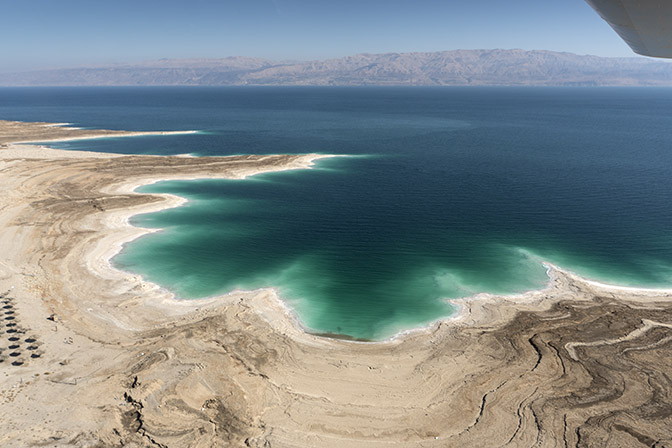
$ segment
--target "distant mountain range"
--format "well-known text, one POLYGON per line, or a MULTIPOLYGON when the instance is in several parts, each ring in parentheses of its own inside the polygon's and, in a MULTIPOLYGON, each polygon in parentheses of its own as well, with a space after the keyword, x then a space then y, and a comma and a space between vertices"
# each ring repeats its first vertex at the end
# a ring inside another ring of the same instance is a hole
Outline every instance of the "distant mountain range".
POLYGON ((462 50, 420 53, 361 54, 343 58, 304 62, 276 62, 259 58, 232 57, 220 59, 165 59, 140 64, 46 70, 17 73, 0 73, 0 86, 163 86, 186 85, 216 86, 237 85, 339 85, 343 86, 366 85, 421 85, 430 86, 453 85, 486 85, 591 86, 672 86, 672 62, 664 60, 653 60, 640 57, 626 58, 607 58, 546 51, 497 50, 462 50))

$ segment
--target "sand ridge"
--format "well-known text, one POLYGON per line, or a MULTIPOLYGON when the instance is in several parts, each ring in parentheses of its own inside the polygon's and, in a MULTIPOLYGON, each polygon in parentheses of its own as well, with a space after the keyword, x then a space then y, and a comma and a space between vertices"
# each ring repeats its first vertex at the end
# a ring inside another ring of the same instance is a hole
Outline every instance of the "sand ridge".
MULTIPOLYGON (((270 170, 308 168, 317 156, 241 156, 226 158, 195 158, 107 155, 28 148, 34 157, 20 157, 26 147, 11 142, 49 139, 47 132, 62 130, 40 123, 0 124, 0 248, 0 289, 3 307, 0 361, 0 446, 153 446, 354 447, 573 446, 670 446, 672 440, 671 386, 672 308, 669 291, 622 290, 588 282, 573 274, 551 267, 547 289, 512 297, 477 296, 461 302, 461 315, 381 343, 356 343, 305 334, 272 289, 231 293, 225 297, 186 302, 175 301, 169 292, 110 266, 109 259, 124 242, 147 232, 127 225, 130 214, 180 205, 180 197, 133 193, 136 186, 164 178, 243 177, 270 170), (20 350, 20 355, 8 357, 8 350, 20 350), (11 365, 13 358, 22 358, 23 364, 11 365)), ((93 131, 71 129, 69 136, 84 136, 93 131)))

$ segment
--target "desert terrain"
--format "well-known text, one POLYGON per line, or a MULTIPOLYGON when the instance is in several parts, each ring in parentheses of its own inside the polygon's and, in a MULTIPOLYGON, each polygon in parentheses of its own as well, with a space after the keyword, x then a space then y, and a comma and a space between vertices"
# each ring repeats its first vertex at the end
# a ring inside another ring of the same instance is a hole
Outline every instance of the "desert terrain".
POLYGON ((547 289, 509 297, 481 295, 459 301, 460 314, 385 342, 357 342, 307 334, 272 289, 233 292, 225 296, 193 301, 178 301, 168 292, 135 275, 115 270, 108 261, 124 244, 148 231, 128 225, 130 215, 182 204, 180 197, 134 193, 135 187, 162 179, 214 177, 240 178, 273 170, 308 169, 320 155, 205 157, 126 156, 56 150, 24 142, 135 135, 121 131, 86 130, 46 124, 0 121, 0 442, 0 446, 161 447, 653 447, 672 447, 672 292, 602 286, 550 265, 547 289))

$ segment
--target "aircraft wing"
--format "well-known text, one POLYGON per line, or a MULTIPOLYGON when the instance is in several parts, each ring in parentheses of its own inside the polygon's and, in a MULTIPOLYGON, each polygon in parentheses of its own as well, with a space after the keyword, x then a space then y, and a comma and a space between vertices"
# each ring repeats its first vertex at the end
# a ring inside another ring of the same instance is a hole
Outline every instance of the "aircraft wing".
POLYGON ((668 0, 585 0, 620 36, 632 49, 636 53, 646 56, 672 58, 672 1, 668 0))

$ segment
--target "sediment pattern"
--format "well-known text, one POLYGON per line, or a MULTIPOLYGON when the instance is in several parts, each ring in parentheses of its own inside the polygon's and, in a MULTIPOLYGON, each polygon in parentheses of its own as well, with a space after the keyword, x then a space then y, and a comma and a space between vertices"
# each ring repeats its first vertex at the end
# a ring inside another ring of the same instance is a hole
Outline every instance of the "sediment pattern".
POLYGON ((182 303, 172 300, 169 294, 133 275, 116 272, 105 261, 121 243, 143 232, 126 226, 127 215, 179 203, 175 198, 131 193, 132 186, 151 179, 198 176, 244 176, 259 171, 308 166, 310 157, 279 156, 200 159, 151 157, 53 159, 46 150, 44 159, 1 158, 0 225, 0 285, 3 315, 21 321, 20 341, 10 341, 2 334, 2 343, 19 342, 23 357, 32 345, 39 347, 40 357, 16 366, 0 362, 0 418, 3 422, 1 446, 129 446, 372 447, 395 446, 424 447, 659 447, 672 446, 672 305, 670 293, 615 289, 592 284, 559 269, 551 269, 548 289, 514 298, 477 297, 463 302, 462 316, 386 342, 364 343, 324 338, 304 333, 278 303, 273 291, 235 292, 223 298, 182 303))
POLYGON ((233 305, 224 312, 183 326, 146 334, 147 342, 135 348, 144 352, 146 361, 127 366, 128 378, 132 378, 127 393, 139 402, 155 404, 143 407, 144 430, 166 446, 233 444, 252 446, 547 446, 569 447, 614 446, 671 446, 672 410, 669 351, 672 340, 672 315, 666 303, 661 309, 644 310, 613 298, 585 296, 579 301, 559 301, 546 311, 524 311, 501 327, 443 325, 429 334, 415 336, 398 343, 359 345, 330 341, 325 348, 310 347, 267 329, 260 337, 229 330, 242 327, 267 328, 244 303, 233 305), (176 379, 168 386, 166 377, 176 379))

